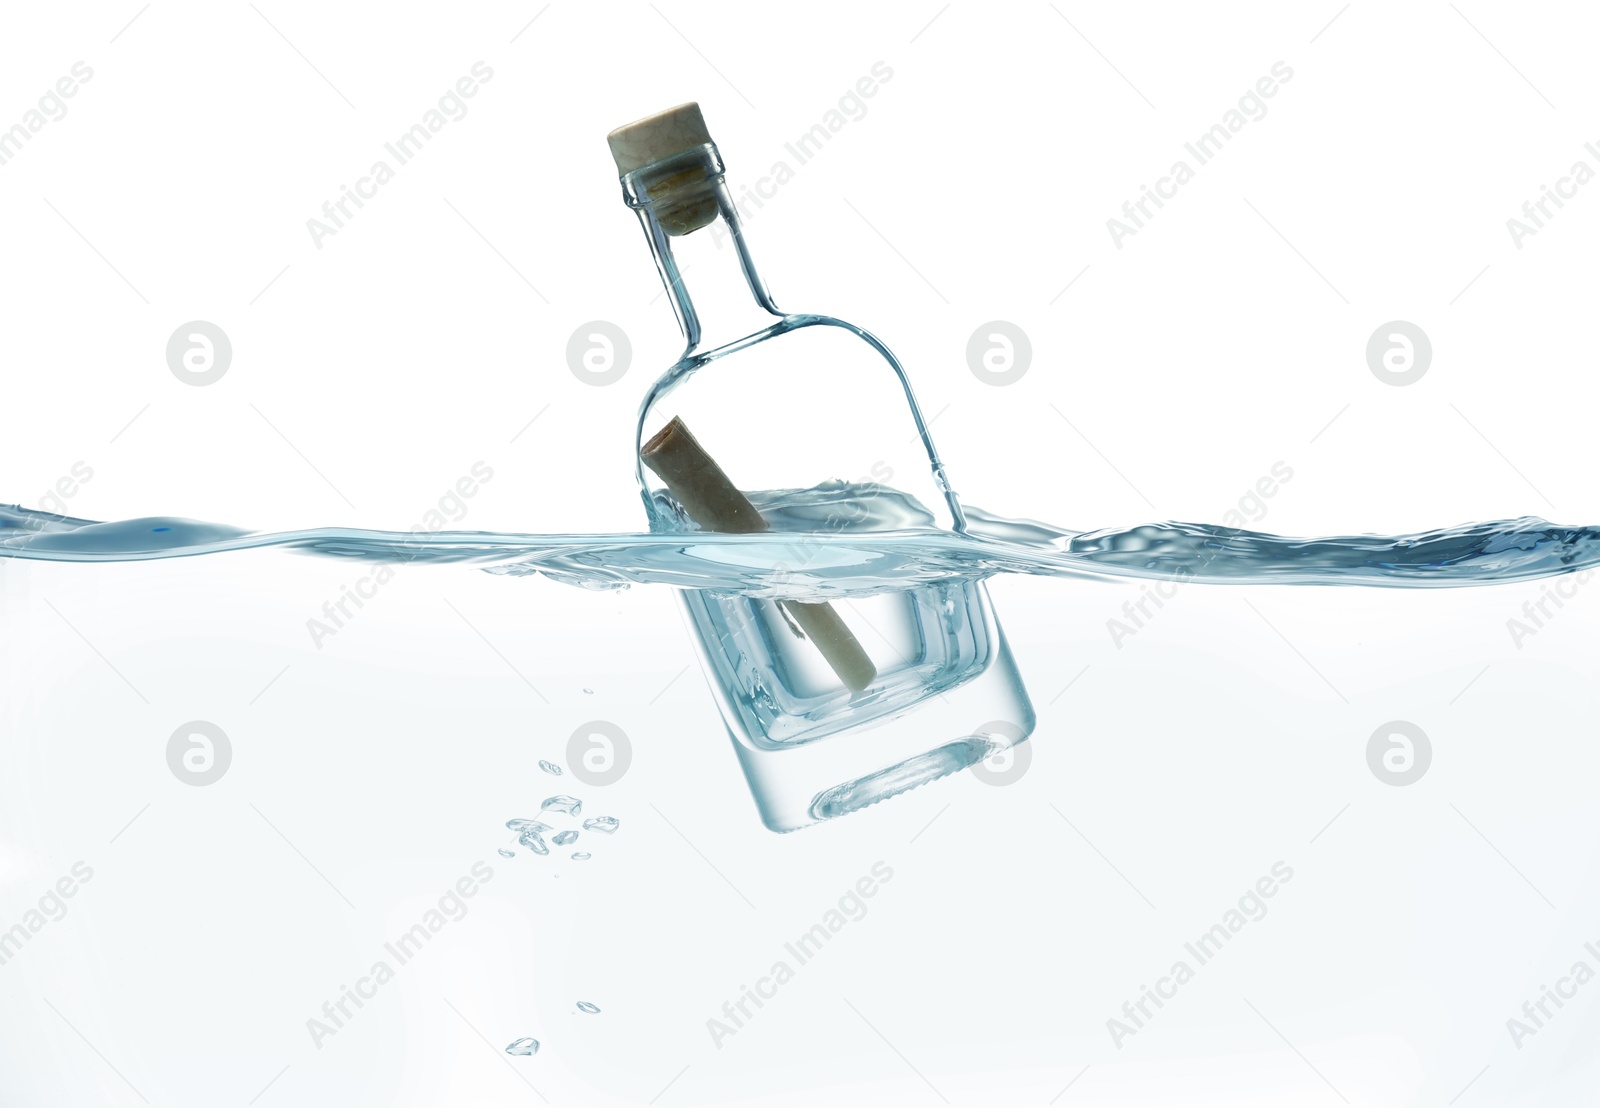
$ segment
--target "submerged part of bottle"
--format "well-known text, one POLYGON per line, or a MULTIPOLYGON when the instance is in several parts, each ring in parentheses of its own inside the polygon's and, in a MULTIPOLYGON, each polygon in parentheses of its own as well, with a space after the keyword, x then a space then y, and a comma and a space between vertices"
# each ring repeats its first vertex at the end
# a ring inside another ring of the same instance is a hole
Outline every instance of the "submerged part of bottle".
MULTIPOLYGON (((795 535, 795 568, 827 556, 825 544, 807 545, 804 536, 854 530, 965 529, 965 519, 902 365, 879 339, 862 329, 829 316, 781 312, 756 270, 720 159, 697 105, 687 104, 619 129, 609 136, 627 204, 637 212, 685 340, 684 354, 654 384, 640 407, 636 475, 653 531, 779 531, 795 535), (882 490, 882 511, 858 498, 809 498, 809 510, 766 519, 754 505, 783 499, 780 490, 824 489, 830 484, 882 490)), ((982 582, 960 580, 819 603, 689 591, 680 594, 708 677, 765 824, 779 832, 834 818, 976 763, 1030 736, 1035 716, 982 582)))

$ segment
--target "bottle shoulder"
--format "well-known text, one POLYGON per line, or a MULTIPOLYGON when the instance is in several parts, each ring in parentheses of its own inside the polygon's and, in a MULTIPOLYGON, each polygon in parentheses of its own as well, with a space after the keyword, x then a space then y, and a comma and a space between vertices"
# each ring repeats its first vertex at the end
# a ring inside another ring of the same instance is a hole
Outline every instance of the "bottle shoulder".
MULTIPOLYGON (((812 313, 791 313, 765 329, 710 350, 691 352, 668 369, 652 386, 640 407, 636 442, 642 445, 672 418, 681 419, 715 456, 737 486, 747 491, 818 488, 830 482, 887 486, 925 506, 934 526, 959 529, 964 521, 903 367, 882 341, 864 328, 835 317, 812 313)), ((649 485, 641 471, 641 484, 648 497, 649 485)))

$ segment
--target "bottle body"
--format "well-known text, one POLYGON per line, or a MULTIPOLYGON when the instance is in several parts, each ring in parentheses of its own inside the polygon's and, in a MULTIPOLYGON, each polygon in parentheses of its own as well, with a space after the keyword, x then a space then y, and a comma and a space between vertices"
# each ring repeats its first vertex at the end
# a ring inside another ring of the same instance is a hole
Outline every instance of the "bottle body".
POLYGON ((959 580, 847 601, 845 619, 863 640, 879 671, 876 682, 854 696, 805 649, 774 600, 685 592, 680 595, 708 678, 764 824, 781 833, 852 812, 970 766, 1027 738, 1034 725, 1033 712, 982 582, 959 580))

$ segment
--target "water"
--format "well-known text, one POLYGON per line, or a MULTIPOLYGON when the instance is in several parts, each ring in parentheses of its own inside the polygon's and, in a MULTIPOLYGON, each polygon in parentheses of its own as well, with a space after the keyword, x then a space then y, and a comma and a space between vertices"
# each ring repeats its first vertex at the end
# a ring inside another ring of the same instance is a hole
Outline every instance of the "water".
POLYGON ((985 598, 976 580, 955 577, 912 590, 904 589, 852 597, 842 615, 876 668, 877 676, 866 690, 854 693, 801 634, 779 601, 696 591, 683 594, 684 603, 702 641, 720 644, 721 650, 707 660, 725 685, 753 690, 754 696, 734 698, 728 706, 738 715, 744 731, 772 744, 802 744, 897 714, 913 704, 961 686, 999 650, 985 598))
MULTIPOLYGON (((506 821, 506 828, 519 833, 519 842, 538 856, 549 856, 551 846, 566 847, 577 842, 582 834, 578 829, 568 828, 555 833, 546 844, 544 834, 555 829, 539 820, 514 818, 506 821)), ((555 795, 541 801, 541 811, 563 815, 576 819, 581 817, 582 799, 567 795, 555 795)), ((615 833, 621 824, 615 817, 602 815, 582 821, 583 830, 597 832, 609 836, 615 833)), ((593 856, 588 851, 580 850, 569 854, 572 861, 588 861, 593 856)), ((501 848, 499 852, 504 857, 513 857, 515 853, 501 848)), ((541 766, 550 764, 542 761, 541 766)))
POLYGON ((296 553, 394 563, 459 563, 507 576, 540 575, 592 590, 652 584, 760 599, 858 597, 1008 573, 1080 578, 1184 578, 1206 583, 1451 587, 1531 580, 1600 565, 1600 528, 1556 525, 1532 516, 1391 536, 1365 535, 1294 538, 1197 523, 1162 522, 1121 529, 1079 531, 1031 520, 1002 518, 968 505, 965 534, 932 528, 930 514, 912 499, 882 485, 831 482, 812 488, 750 495, 774 530, 748 536, 699 532, 660 513, 651 532, 587 534, 457 532, 411 533, 327 527, 274 533, 169 517, 149 517, 104 523, 0 505, 0 557, 71 562, 127 561, 223 554, 244 549, 279 548, 296 553))
POLYGON ((567 795, 557 795, 545 799, 541 804, 542 811, 568 815, 576 817, 581 814, 582 804, 581 800, 567 795))
POLYGON ((530 1056, 536 1054, 540 1047, 539 1040, 529 1037, 516 1039, 504 1049, 507 1054, 522 1056, 530 1056))
MULTIPOLYGON (((1403 535, 1296 538, 1177 521, 1087 532, 965 508, 965 531, 940 530, 927 507, 884 485, 834 481, 813 487, 749 494, 773 530, 755 535, 698 532, 661 493, 649 499, 650 531, 610 534, 397 533, 335 527, 269 534, 166 516, 102 523, 0 506, 0 557, 91 562, 225 555, 229 551, 278 547, 290 553, 370 562, 460 564, 505 576, 540 575, 589 590, 656 584, 679 589, 709 681, 765 824, 778 832, 837 817, 965 768, 1027 738, 1035 715, 984 586, 986 577, 1009 573, 1073 578, 1182 580, 1205 583, 1452 587, 1522 581, 1591 569, 1600 562, 1600 529, 1558 526, 1532 516, 1403 535), (785 600, 827 601, 877 670, 865 688, 847 686, 795 624, 785 600)), ((539 821, 511 821, 522 845, 540 856, 550 853, 539 821)), ((581 817, 578 799, 556 795, 541 803, 541 812, 581 817)))

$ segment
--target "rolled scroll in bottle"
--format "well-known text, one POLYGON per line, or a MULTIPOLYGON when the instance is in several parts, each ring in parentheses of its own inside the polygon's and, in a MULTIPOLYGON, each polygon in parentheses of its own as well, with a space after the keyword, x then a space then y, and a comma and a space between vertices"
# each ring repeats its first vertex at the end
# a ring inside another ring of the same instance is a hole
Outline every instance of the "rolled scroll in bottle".
MULTIPOLYGON (((690 519, 705 530, 729 533, 758 533, 770 530, 766 520, 702 447, 679 418, 674 418, 641 448, 642 462, 660 477, 690 519)), ((876 676, 876 668, 858 640, 829 602, 780 601, 795 623, 813 643, 843 683, 851 692, 862 692, 876 676)))

